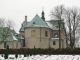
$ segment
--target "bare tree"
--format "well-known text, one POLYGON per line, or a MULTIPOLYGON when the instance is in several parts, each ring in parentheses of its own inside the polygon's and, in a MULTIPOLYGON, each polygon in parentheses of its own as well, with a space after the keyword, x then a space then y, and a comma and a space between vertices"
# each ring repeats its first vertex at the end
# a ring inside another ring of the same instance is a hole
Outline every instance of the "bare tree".
POLYGON ((4 48, 7 48, 6 42, 8 41, 6 41, 10 35, 11 29, 12 28, 11 21, 6 21, 5 19, 1 18, 0 19, 0 30, 1 38, 0 38, 2 43, 4 43, 4 48))
MULTIPOLYGON (((63 5, 62 5, 55 7, 55 8, 52 12, 51 10, 51 15, 52 19, 54 16, 58 21, 59 33, 59 48, 61 48, 61 20, 63 20, 64 11, 65 9, 63 5)), ((64 27, 64 26, 63 25, 63 27, 64 27)), ((66 34, 66 31, 65 32, 66 34)))
POLYGON ((80 13, 78 9, 76 8, 72 8, 74 9, 68 8, 70 9, 66 9, 65 18, 69 32, 68 36, 69 34, 70 46, 72 48, 74 48, 75 42, 76 38, 75 40, 75 33, 78 26, 80 22, 80 13))
POLYGON ((51 11, 51 17, 53 18, 54 16, 57 20, 61 20, 62 18, 63 13, 64 9, 64 6, 62 5, 55 7, 55 9, 51 11))
POLYGON ((67 28, 68 26, 69 32, 68 37, 70 41, 70 47, 72 43, 71 34, 71 10, 69 8, 67 11, 66 9, 65 17, 67 24, 67 28))
POLYGON ((75 37, 75 33, 78 26, 80 22, 80 11, 79 13, 78 9, 74 8, 71 10, 71 22, 72 34, 72 46, 74 49, 75 45, 74 47, 75 43, 75 39, 76 41, 75 37))
POLYGON ((64 6, 62 5, 59 6, 58 6, 54 9, 56 10, 51 11, 51 17, 54 17, 59 20, 58 22, 59 26, 59 48, 61 48, 61 39, 60 32, 61 28, 60 30, 61 26, 60 21, 63 20, 64 19, 66 21, 64 25, 62 26, 64 26, 64 30, 66 39, 66 44, 68 47, 68 39, 70 42, 70 47, 73 48, 74 48, 76 38, 75 40, 75 34, 76 30, 80 23, 80 13, 78 8, 71 8, 67 9, 69 8, 64 8, 64 6), (65 28, 65 24, 68 29, 67 31, 65 28), (68 31, 69 31, 69 32, 68 33, 68 31))

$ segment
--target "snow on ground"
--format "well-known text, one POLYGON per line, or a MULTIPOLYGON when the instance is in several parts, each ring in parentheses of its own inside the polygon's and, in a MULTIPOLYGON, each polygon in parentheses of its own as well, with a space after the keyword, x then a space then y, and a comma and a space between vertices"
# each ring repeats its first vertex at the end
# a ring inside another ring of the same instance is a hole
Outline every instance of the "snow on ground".
POLYGON ((18 58, 15 58, 15 55, 10 55, 9 54, 8 59, 4 59, 4 58, 5 57, 0 55, 0 60, 80 60, 80 55, 35 55, 24 57, 24 55, 18 55, 18 58))

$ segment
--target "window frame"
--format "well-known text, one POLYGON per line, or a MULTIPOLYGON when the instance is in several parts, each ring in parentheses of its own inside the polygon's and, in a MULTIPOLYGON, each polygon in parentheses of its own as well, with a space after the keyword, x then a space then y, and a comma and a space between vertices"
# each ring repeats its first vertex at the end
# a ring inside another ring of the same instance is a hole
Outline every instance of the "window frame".
POLYGON ((53 41, 53 45, 56 45, 56 41, 53 41))
POLYGON ((31 30, 31 37, 35 37, 36 35, 36 30, 31 30))
POLYGON ((45 31, 45 37, 48 37, 48 31, 45 31))

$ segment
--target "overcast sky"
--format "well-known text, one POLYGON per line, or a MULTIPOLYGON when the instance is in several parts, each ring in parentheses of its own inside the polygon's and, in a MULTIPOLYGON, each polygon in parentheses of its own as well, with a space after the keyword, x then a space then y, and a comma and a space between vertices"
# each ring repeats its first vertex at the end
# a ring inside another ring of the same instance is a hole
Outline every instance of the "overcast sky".
POLYGON ((75 6, 76 7, 80 7, 80 0, 0 0, 0 15, 1 19, 3 16, 3 18, 8 19, 14 21, 16 27, 14 28, 17 32, 18 31, 21 25, 21 24, 24 20, 24 16, 27 15, 28 17, 28 21, 32 21, 31 20, 37 13, 40 17, 41 16, 41 12, 43 8, 45 12, 46 21, 47 20, 49 20, 50 16, 49 17, 50 13, 50 12, 52 9, 53 8, 58 5, 61 5, 62 4, 66 6, 67 7, 71 7, 75 6))

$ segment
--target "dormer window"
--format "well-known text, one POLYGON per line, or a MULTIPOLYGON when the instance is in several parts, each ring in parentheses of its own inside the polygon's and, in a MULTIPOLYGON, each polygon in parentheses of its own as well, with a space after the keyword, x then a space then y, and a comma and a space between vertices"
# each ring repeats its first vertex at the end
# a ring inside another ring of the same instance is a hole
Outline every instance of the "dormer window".
POLYGON ((35 22, 32 23, 35 24, 35 22))

